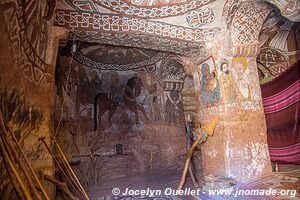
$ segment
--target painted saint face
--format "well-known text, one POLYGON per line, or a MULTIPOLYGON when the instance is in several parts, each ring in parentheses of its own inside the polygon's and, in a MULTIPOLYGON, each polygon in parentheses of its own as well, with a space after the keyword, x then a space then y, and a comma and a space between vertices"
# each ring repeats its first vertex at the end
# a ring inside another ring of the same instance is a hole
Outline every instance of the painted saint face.
POLYGON ((204 74, 202 75, 209 76, 210 72, 208 63, 207 65, 205 62, 202 66, 201 72, 204 74))
POLYGON ((179 93, 174 91, 171 91, 170 93, 170 97, 172 101, 177 101, 179 98, 179 93))
POLYGON ((243 74, 245 69, 243 64, 239 62, 235 64, 237 65, 235 67, 238 74, 243 74))
POLYGON ((227 63, 222 63, 221 68, 221 69, 225 74, 229 74, 228 64, 227 63))

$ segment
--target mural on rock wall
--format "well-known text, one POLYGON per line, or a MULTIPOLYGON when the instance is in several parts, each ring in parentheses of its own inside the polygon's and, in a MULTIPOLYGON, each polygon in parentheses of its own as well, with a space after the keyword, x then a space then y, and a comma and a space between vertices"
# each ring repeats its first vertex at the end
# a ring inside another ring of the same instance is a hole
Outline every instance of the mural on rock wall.
POLYGON ((44 1, 26 1, 8 0, 0 3, 5 10, 2 14, 3 14, 8 32, 10 41, 12 42, 12 48, 16 63, 18 64, 24 76, 31 82, 38 86, 48 86, 52 78, 49 72, 48 66, 46 62, 46 53, 48 42, 48 30, 47 19, 51 18, 54 6, 52 0, 44 1))
POLYGON ((137 126, 141 126, 139 118, 139 113, 140 111, 143 115, 146 123, 151 121, 148 117, 142 104, 137 102, 137 98, 141 95, 143 87, 142 80, 137 76, 129 78, 126 82, 121 85, 119 83, 119 77, 118 73, 114 73, 116 74, 112 74, 112 79, 110 87, 110 91, 102 92, 98 93, 95 97, 94 108, 94 115, 95 125, 94 129, 96 132, 98 123, 97 121, 97 117, 99 122, 99 126, 101 126, 101 119, 102 115, 108 111, 108 123, 109 127, 112 127, 112 123, 111 119, 116 112, 118 107, 122 106, 131 111, 134 115, 134 121, 137 126), (97 111, 99 107, 99 114, 97 111), (98 113, 98 118, 97 116, 98 113))
POLYGON ((300 21, 299 11, 300 7, 299 2, 298 0, 287 0, 283 1, 277 0, 265 0, 273 4, 280 9, 280 13, 281 12, 283 16, 292 21, 300 21))
POLYGON ((135 0, 131 1, 127 0, 118 0, 104 1, 82 0, 66 0, 67 3, 73 7, 78 10, 91 11, 99 11, 103 7, 112 11, 130 16, 140 17, 147 18, 161 18, 173 16, 181 15, 189 11, 194 10, 206 5, 215 1, 216 0, 197 0, 199 1, 191 0, 179 0, 181 1, 173 0, 164 1, 158 0, 135 0), (171 4, 173 6, 168 6, 171 4))
MULTIPOLYGON (((66 0, 61 2, 55 11, 54 25, 64 27, 70 30, 70 39, 85 41, 93 43, 105 44, 134 47, 152 49, 171 52, 189 56, 194 55, 201 55, 204 49, 202 47, 204 42, 214 39, 221 32, 221 28, 217 27, 209 28, 207 27, 200 29, 199 26, 208 24, 214 21, 215 17, 212 10, 207 8, 201 9, 205 5, 215 2, 215 0, 208 0, 187 1, 170 5, 170 2, 158 1, 160 3, 155 3, 155 1, 146 1, 132 2, 116 0, 108 1, 78 0, 66 0), (173 16, 179 17, 179 20, 172 20, 173 16)), ((209 53, 206 49, 204 53, 209 53)))
POLYGON ((264 23, 259 37, 261 45, 261 50, 257 58, 258 67, 259 71, 260 83, 264 84, 271 81, 277 77, 291 67, 295 63, 299 60, 300 56, 299 52, 300 48, 300 44, 299 40, 300 36, 299 22, 290 21, 285 18, 281 16, 280 10, 274 10, 267 18, 264 23))
POLYGON ((0 107, 4 122, 7 126, 11 127, 11 129, 15 134, 19 140, 20 144, 22 145, 31 132, 36 129, 40 126, 43 119, 43 115, 41 111, 37 106, 33 105, 29 105, 26 101, 23 92, 16 88, 7 88, 0 91, 0 103, 1 107, 0 107))
POLYGON ((204 107, 217 106, 220 100, 220 84, 218 78, 219 74, 218 70, 215 65, 215 62, 212 57, 210 58, 199 65, 198 66, 198 73, 194 73, 194 77, 196 76, 195 80, 197 85, 195 86, 196 90, 196 92, 200 93, 200 96, 199 96, 201 103, 202 106, 204 107))
POLYGON ((129 176, 139 172, 171 166, 177 166, 181 163, 180 156, 185 153, 185 141, 184 114, 181 96, 185 72, 177 57, 163 52, 105 45, 78 44, 78 48, 71 56, 69 44, 59 50, 56 81, 57 90, 56 105, 57 111, 54 115, 54 121, 58 124, 61 109, 65 109, 58 137, 64 149, 72 159, 78 159, 84 162, 81 166, 89 182, 93 183, 92 177, 98 176, 100 181, 121 176, 129 176), (153 64, 153 60, 161 56, 163 57, 153 64), (72 64, 70 61, 72 55, 76 56, 72 64), (120 145, 121 145, 124 153, 120 155, 120 145), (84 59, 78 59, 79 52, 84 59), (124 165, 131 168, 123 169, 124 165), (104 175, 111 174, 111 176, 104 175))
MULTIPOLYGON (((217 60, 216 62, 211 58, 198 65, 198 72, 194 73, 193 74, 196 95, 200 101, 202 107, 207 108, 219 106, 221 105, 220 109, 226 109, 229 107, 236 107, 239 103, 242 109, 247 110, 256 110, 261 107, 261 99, 260 88, 256 86, 255 82, 259 80, 257 69, 257 65, 255 59, 251 59, 244 57, 237 57, 233 58, 222 58, 217 60)), ((212 109, 211 112, 214 112, 218 110, 212 109)))
POLYGON ((238 91, 237 98, 241 100, 249 100, 251 99, 251 95, 250 80, 248 76, 249 74, 247 68, 248 70, 248 62, 246 58, 244 57, 237 57, 232 59, 232 65, 233 69, 232 73, 236 84, 238 89, 238 91))
POLYGON ((215 18, 213 11, 209 8, 205 8, 197 11, 192 11, 187 14, 186 15, 186 19, 188 23, 191 27, 196 28, 202 26, 202 25, 211 23, 215 18))
POLYGON ((179 61, 174 57, 170 56, 170 57, 162 62, 160 75, 163 83, 164 94, 165 104, 165 122, 168 124, 175 124, 179 125, 184 126, 184 115, 182 99, 181 94, 181 90, 183 89, 183 85, 185 76, 185 72, 179 61))
MULTIPOLYGON (((25 154, 30 161, 34 161, 42 159, 46 155, 45 149, 41 148, 33 149, 26 149, 25 143, 29 142, 29 137, 36 137, 33 136, 40 126, 44 118, 40 108, 34 105, 29 104, 26 100, 22 91, 15 87, 11 87, 9 88, 5 88, 0 90, 0 108, 4 123, 12 132, 16 137, 25 154)), ((0 155, 0 199, 13 199, 14 193, 12 185, 10 181, 9 177, 1 157, 0 155)), ((2 131, 0 134, 3 134, 2 131)))
POLYGON ((236 85, 232 74, 232 70, 229 66, 228 60, 224 59, 223 60, 220 65, 220 68, 221 74, 219 78, 221 90, 222 102, 226 104, 229 103, 234 103, 236 100, 236 85))
POLYGON ((265 19, 272 9, 269 5, 264 2, 244 1, 242 1, 239 5, 238 3, 237 9, 234 13, 232 17, 232 23, 230 28, 231 30, 232 44, 235 46, 248 44, 253 43, 257 43, 258 38, 260 33, 259 31, 261 28, 265 19))
POLYGON ((175 124, 184 126, 184 120, 183 122, 184 117, 183 106, 180 92, 176 91, 172 91, 168 92, 165 92, 165 96, 166 100, 165 105, 166 103, 165 110, 165 119, 166 123, 173 125, 175 124))

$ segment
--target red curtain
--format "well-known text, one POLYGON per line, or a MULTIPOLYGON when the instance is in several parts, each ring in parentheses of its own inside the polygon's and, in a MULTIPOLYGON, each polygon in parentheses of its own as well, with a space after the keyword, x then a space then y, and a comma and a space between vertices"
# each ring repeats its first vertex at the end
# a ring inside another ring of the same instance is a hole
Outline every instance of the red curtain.
POLYGON ((298 62, 288 70, 274 80, 266 84, 261 86, 267 126, 267 132, 269 149, 271 160, 279 163, 300 164, 300 93, 300 59, 298 62))

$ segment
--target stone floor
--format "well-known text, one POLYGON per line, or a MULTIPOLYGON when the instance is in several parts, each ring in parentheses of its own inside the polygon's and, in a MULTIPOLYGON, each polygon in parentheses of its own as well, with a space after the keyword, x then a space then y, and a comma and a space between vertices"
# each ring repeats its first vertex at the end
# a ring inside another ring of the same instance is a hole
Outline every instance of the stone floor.
MULTIPOLYGON (((133 197, 116 196, 112 195, 112 189, 116 188, 120 189, 121 193, 125 192, 126 188, 137 190, 145 190, 148 188, 152 190, 163 190, 167 188, 171 188, 175 189, 179 182, 181 174, 181 170, 177 168, 171 168, 173 167, 162 170, 149 172, 144 174, 142 173, 135 176, 119 178, 120 179, 115 179, 105 182, 100 183, 96 186, 89 187, 88 191, 89 197, 93 200, 98 200, 121 199, 125 199, 129 200, 134 199, 140 199, 138 200, 145 199, 168 199, 172 200, 176 198, 171 195, 161 195, 157 197, 153 197, 145 196, 140 195, 133 197)), ((188 177, 186 186, 191 188, 191 181, 188 177)))
POLYGON ((271 189, 280 192, 283 190, 292 190, 296 190, 296 194, 289 193, 289 195, 266 195, 262 196, 258 195, 236 195, 238 196, 230 195, 216 195, 212 196, 207 193, 201 193, 201 195, 195 198, 199 200, 206 199, 218 199, 216 200, 235 199, 248 200, 255 199, 269 200, 274 199, 283 200, 296 199, 300 199, 300 165, 282 165, 279 172, 274 172, 271 174, 262 178, 255 180, 251 182, 247 183, 238 182, 234 187, 232 187, 233 191, 232 194, 235 194, 235 191, 242 190, 246 191, 247 190, 262 190, 267 191, 271 189))
MULTIPOLYGON (((150 197, 146 195, 128 196, 117 195, 117 196, 112 195, 112 190, 118 187, 121 193, 125 192, 126 188, 137 190, 145 190, 149 188, 153 190, 164 190, 167 188, 171 188, 175 189, 180 178, 181 172, 178 168, 170 168, 159 171, 155 171, 145 174, 138 174, 132 177, 115 179, 110 181, 104 182, 96 186, 89 187, 88 192, 91 200, 153 200, 172 200, 217 199, 262 199, 266 200, 271 199, 300 199, 300 165, 296 166, 280 166, 280 171, 251 182, 249 183, 243 183, 239 182, 234 186, 232 187, 233 193, 238 190, 256 190, 254 189, 268 190, 271 188, 280 191, 284 189, 291 190, 295 190, 298 192, 293 196, 283 196, 265 195, 261 196, 257 195, 250 195, 246 196, 242 195, 209 195, 208 192, 201 189, 200 195, 183 196, 163 195, 159 195, 154 197, 150 197)), ((188 188, 193 188, 189 177, 185 186, 188 188)))

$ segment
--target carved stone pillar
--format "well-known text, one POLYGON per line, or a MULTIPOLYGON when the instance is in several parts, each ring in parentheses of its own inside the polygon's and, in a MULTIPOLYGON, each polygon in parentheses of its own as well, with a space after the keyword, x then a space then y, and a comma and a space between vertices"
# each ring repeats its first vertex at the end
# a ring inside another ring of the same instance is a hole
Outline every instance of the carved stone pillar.
POLYGON ((198 64, 193 73, 196 95, 199 101, 199 119, 202 124, 208 123, 214 116, 219 116, 220 120, 216 127, 214 135, 210 137, 201 147, 204 175, 213 174, 219 176, 225 176, 234 178, 242 182, 261 177, 267 173, 271 172, 271 167, 268 150, 265 119, 257 70, 256 57, 259 51, 258 37, 261 25, 270 10, 266 4, 248 1, 241 4, 235 12, 229 30, 225 30, 219 40, 209 45, 212 56, 198 64))
POLYGON ((218 61, 216 65, 210 60, 199 65, 199 70, 194 75, 196 87, 196 91, 200 104, 200 108, 199 117, 202 123, 207 123, 216 115, 220 116, 220 121, 215 130, 215 134, 211 137, 201 146, 202 150, 202 157, 204 169, 204 175, 213 174, 221 176, 227 176, 235 178, 241 181, 245 181, 257 177, 259 177, 266 173, 271 171, 268 150, 266 134, 266 127, 258 77, 255 58, 239 56, 225 59, 218 61))

